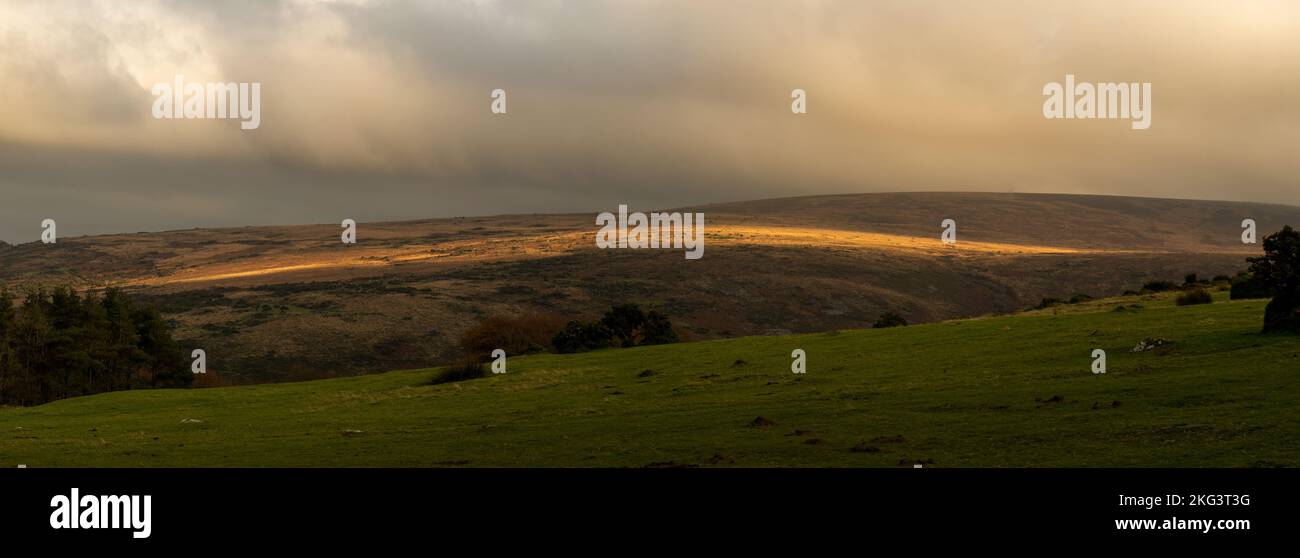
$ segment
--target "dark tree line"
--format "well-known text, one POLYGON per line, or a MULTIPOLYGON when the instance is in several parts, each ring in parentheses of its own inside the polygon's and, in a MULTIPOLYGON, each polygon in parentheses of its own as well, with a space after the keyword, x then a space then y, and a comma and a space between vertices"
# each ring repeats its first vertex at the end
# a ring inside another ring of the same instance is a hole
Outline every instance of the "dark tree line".
POLYGON ((678 342, 679 338, 668 317, 653 310, 645 313, 635 302, 612 306, 598 322, 569 321, 561 331, 554 336, 552 343, 558 353, 575 353, 611 347, 628 347, 674 343, 678 342))
POLYGON ((136 307, 122 291, 110 289, 101 294, 82 295, 67 287, 51 289, 31 289, 25 293, 20 304, 9 291, 0 291, 0 404, 34 405, 64 398, 125 389, 190 386, 192 378, 184 352, 173 339, 168 325, 154 307, 136 307))

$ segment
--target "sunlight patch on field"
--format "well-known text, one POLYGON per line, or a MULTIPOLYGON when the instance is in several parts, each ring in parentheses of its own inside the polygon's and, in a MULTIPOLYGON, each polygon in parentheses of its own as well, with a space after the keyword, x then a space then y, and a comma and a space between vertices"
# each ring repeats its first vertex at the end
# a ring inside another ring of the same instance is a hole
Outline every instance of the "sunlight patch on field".
MULTIPOLYGON (((152 286, 265 278, 278 275, 295 274, 314 279, 326 278, 336 272, 371 269, 380 274, 388 266, 420 264, 437 265, 505 260, 521 260, 560 256, 594 248, 595 229, 538 233, 519 232, 486 238, 477 237, 436 242, 367 247, 312 247, 290 257, 282 255, 208 263, 201 254, 188 261, 173 262, 179 269, 165 276, 134 279, 120 284, 131 286, 152 286)), ((1122 250, 1103 250, 1054 246, 959 240, 955 245, 943 245, 937 232, 932 238, 887 233, 801 227, 721 224, 708 226, 705 235, 706 255, 709 248, 751 246, 830 248, 902 253, 931 256, 960 255, 1029 255, 1098 253, 1133 254, 1142 251, 1122 250)))
POLYGON ((706 247, 712 241, 714 245, 745 244, 757 244, 777 246, 807 246, 849 248, 918 252, 937 255, 975 252, 989 254, 1050 254, 1107 253, 1137 253, 1133 251, 1096 250, 1050 246, 968 241, 959 240, 956 245, 945 245, 940 240, 938 232, 932 237, 920 237, 882 233, 809 228, 770 226, 723 226, 709 227, 706 236, 706 247))

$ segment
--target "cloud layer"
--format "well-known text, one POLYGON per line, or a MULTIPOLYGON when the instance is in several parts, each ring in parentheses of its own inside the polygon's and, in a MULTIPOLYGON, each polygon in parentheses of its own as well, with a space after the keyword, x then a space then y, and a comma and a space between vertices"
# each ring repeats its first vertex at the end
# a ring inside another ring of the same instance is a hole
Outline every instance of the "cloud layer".
POLYGON ((836 192, 918 190, 1048 191, 1300 203, 1300 108, 1300 5, 1293 2, 1056 2, 698 1, 200 2, 65 1, 5 2, 0 9, 0 240, 34 241, 43 217, 56 217, 63 235, 185 227, 407 218, 511 212, 603 210, 618 203, 663 207, 724 200, 836 192), (1150 130, 1133 131, 1126 122, 1044 120, 1041 88, 1071 73, 1086 81, 1152 82, 1153 118, 1150 130), (180 73, 195 81, 262 82, 262 127, 242 132, 235 121, 154 120, 150 86, 180 73), (808 91, 808 115, 791 115, 789 94, 795 87, 808 91), (490 90, 507 91, 509 114, 490 115, 490 90))

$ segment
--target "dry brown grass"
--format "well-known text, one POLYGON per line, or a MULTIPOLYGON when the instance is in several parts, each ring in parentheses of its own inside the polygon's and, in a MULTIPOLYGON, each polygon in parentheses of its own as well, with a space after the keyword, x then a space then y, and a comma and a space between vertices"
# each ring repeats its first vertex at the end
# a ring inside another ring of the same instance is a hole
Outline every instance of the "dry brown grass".
POLYGON ((210 369, 235 382, 282 380, 422 366, 453 360, 461 336, 485 318, 536 313, 588 319, 613 303, 634 302, 666 312, 691 339, 867 327, 886 309, 899 312, 912 323, 1022 309, 1045 297, 1116 294, 1148 280, 1181 278, 1185 273, 1232 274, 1258 249, 1238 242, 1240 218, 1256 218, 1262 233, 1300 222, 1300 209, 1282 206, 1107 197, 924 193, 810 197, 706 206, 705 258, 689 262, 680 250, 597 250, 593 215, 521 215, 360 224, 357 245, 342 245, 337 225, 198 230, 61 239, 57 245, 30 244, 0 249, 0 283, 71 283, 89 289, 118 284, 161 305, 187 344, 208 350, 210 369), (958 220, 958 245, 941 244, 939 221, 950 217, 958 220))

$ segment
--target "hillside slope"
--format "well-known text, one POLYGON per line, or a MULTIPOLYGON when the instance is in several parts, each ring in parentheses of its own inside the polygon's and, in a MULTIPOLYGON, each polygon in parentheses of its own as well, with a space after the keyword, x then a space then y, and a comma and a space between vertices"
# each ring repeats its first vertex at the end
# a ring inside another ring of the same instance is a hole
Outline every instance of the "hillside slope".
POLYGON ((1300 464, 1297 372, 1300 368, 1300 338, 1257 334, 1264 301, 1226 302, 1221 291, 1213 305, 1177 307, 1164 295, 1120 298, 1009 316, 888 329, 724 340, 590 353, 510 358, 507 374, 452 384, 427 385, 434 371, 419 370, 310 382, 198 390, 121 392, 56 402, 39 407, 0 409, 0 466, 597 466, 910 466, 918 461, 938 467, 1149 466, 1205 467, 1292 466, 1300 464), (1096 376, 1089 370, 1094 347, 1108 351, 1108 373, 1096 376), (795 347, 807 351, 808 373, 790 374, 790 353, 795 347), (1151 336, 1174 342, 1154 351, 1131 353, 1134 343, 1151 336), (774 424, 752 426, 758 416, 774 424))
POLYGON ((89 288, 120 286, 161 307, 176 324, 186 346, 206 349, 210 369, 240 382, 265 382, 429 366, 453 359, 458 335, 487 315, 534 312, 591 317, 614 303, 637 302, 669 314, 690 339, 706 339, 867 327, 885 310, 897 311, 914 323, 1013 311, 1033 305, 1044 297, 1116 295, 1150 280, 1235 273, 1260 248, 1239 243, 1241 219, 1256 218, 1261 236, 1288 223, 1300 225, 1300 208, 1259 204, 1069 195, 947 193, 910 193, 819 196, 711 205, 698 208, 708 219, 704 258, 690 262, 680 251, 597 250, 593 215, 522 215, 361 224, 356 245, 342 245, 337 225, 177 231, 62 239, 52 246, 38 243, 0 248, 0 285, 71 282, 89 288), (938 238, 944 217, 958 221, 958 245, 945 247, 938 238))

